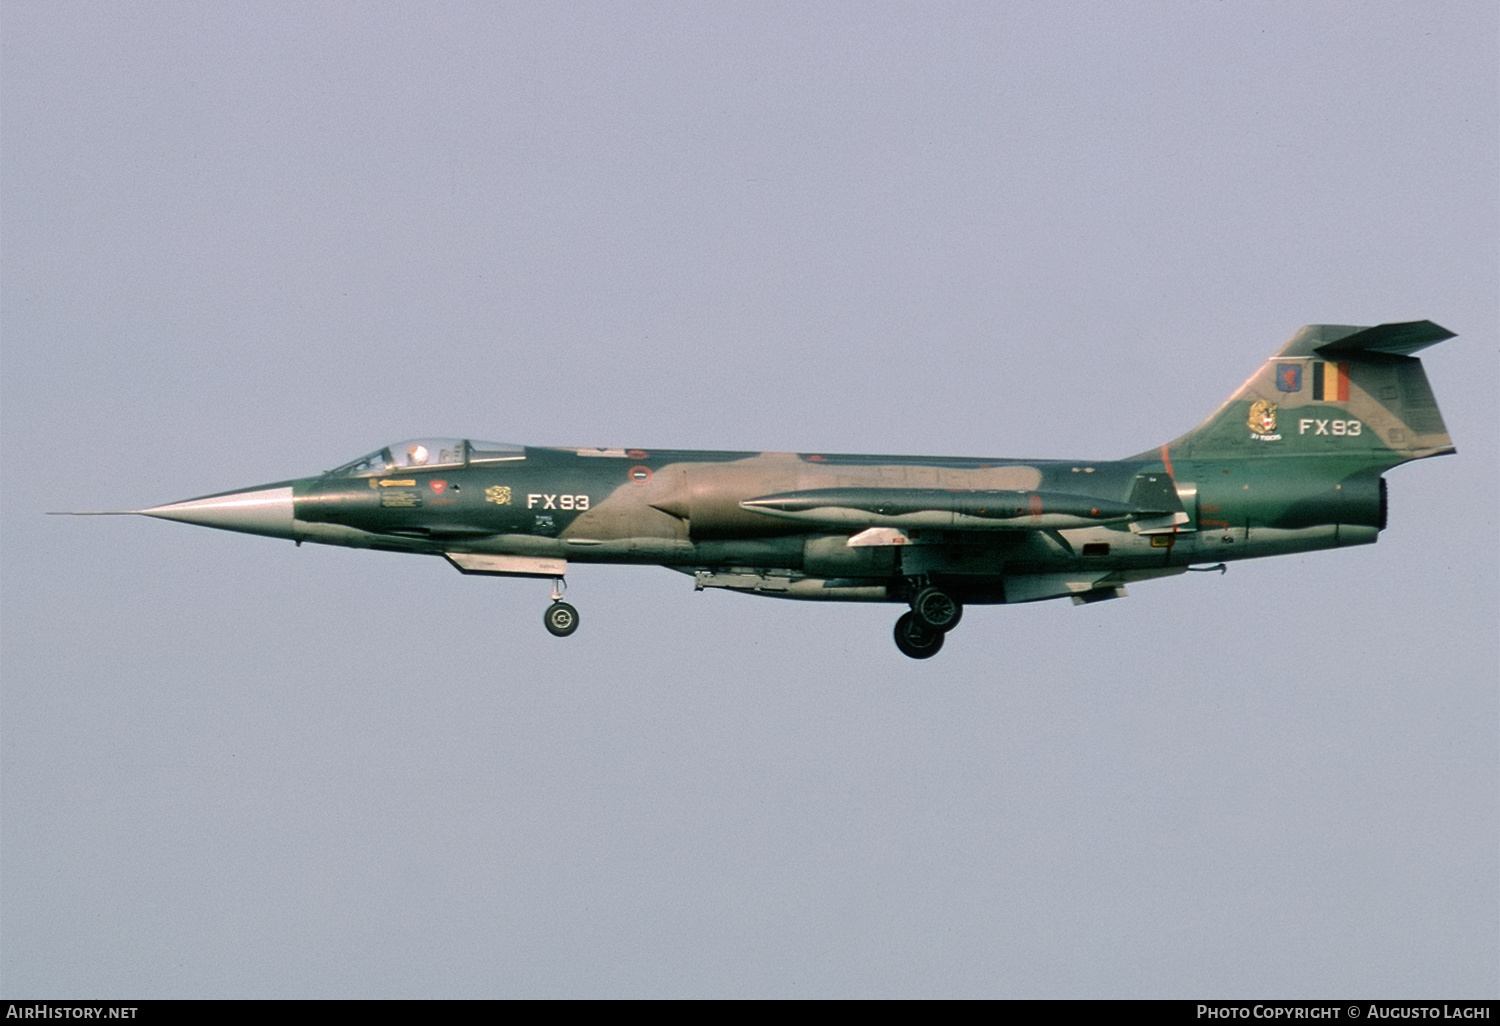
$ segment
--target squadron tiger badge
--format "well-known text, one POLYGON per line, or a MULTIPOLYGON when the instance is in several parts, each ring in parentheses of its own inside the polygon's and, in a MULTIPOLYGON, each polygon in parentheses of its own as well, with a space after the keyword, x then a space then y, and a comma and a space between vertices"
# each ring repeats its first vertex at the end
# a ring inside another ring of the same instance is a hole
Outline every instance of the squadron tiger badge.
POLYGON ((1281 436, 1275 433, 1277 422, 1276 418, 1277 408, 1276 404, 1265 400, 1258 400, 1251 405, 1247 422, 1252 438, 1265 441, 1280 440, 1281 436))

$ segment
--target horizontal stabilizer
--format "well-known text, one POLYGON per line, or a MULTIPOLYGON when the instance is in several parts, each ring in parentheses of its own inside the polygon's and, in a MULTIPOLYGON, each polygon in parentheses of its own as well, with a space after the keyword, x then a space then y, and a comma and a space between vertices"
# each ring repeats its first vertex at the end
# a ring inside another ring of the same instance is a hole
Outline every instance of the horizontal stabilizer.
POLYGON ((1318 354, 1329 357, 1354 357, 1366 353, 1377 353, 1407 356, 1439 342, 1455 337, 1455 333, 1429 320, 1389 323, 1367 328, 1316 348, 1318 354))

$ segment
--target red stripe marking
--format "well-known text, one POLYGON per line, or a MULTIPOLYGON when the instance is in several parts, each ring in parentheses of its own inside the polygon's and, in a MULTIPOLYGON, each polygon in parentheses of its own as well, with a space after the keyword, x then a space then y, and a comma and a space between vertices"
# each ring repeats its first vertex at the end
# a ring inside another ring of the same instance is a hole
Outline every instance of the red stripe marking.
POLYGON ((1175 479, 1175 474, 1168 449, 1168 445, 1164 444, 1161 448, 1161 455, 1168 475, 1175 479))

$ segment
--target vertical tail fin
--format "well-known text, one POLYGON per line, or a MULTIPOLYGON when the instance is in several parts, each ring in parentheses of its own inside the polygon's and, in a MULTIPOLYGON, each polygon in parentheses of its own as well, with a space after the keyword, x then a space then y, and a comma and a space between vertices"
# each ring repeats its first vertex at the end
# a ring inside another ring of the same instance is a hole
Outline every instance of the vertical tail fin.
POLYGON ((1410 354, 1455 335, 1437 324, 1426 320, 1374 326, 1312 325, 1303 328, 1203 424, 1164 447, 1171 459, 1205 460, 1295 455, 1362 456, 1392 466, 1411 460, 1455 451, 1420 361, 1410 354))

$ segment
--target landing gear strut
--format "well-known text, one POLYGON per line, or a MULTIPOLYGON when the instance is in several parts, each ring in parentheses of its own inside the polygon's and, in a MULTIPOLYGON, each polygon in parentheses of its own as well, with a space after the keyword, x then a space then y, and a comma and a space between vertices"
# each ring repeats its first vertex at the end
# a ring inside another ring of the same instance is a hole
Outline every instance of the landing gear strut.
POLYGON ((897 647, 903 654, 915 659, 926 659, 936 654, 942 648, 946 633, 958 625, 963 613, 962 604, 940 588, 927 584, 920 584, 911 598, 911 611, 901 616, 895 625, 894 636, 897 647))
POLYGON ((566 587, 564 578, 555 578, 552 603, 544 613, 544 624, 549 633, 558 637, 566 637, 574 633, 579 625, 579 614, 575 607, 561 600, 566 587))

